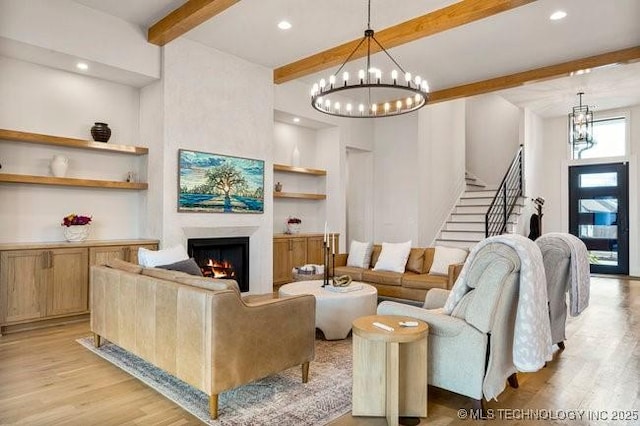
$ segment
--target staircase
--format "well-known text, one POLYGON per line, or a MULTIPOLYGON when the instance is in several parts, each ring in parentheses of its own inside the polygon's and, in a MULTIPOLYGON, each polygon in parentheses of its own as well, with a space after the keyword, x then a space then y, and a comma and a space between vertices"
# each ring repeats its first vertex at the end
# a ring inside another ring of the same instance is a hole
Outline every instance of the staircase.
MULTIPOLYGON (((485 216, 490 205, 496 194, 496 189, 487 188, 485 184, 475 177, 467 173, 465 177, 466 181, 466 190, 461 197, 449 216, 435 241, 437 245, 470 249, 477 243, 485 238, 485 216)), ((520 196, 507 222, 507 233, 514 233, 524 204, 524 198, 520 196)))

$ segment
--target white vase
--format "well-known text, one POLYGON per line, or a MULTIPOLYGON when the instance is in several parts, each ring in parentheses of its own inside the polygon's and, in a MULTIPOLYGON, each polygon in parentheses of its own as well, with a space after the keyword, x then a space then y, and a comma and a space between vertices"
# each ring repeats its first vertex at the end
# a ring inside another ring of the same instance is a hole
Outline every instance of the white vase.
POLYGON ((300 230, 301 224, 297 223, 287 223, 287 233, 290 234, 296 234, 300 232, 300 230))
POLYGON ((90 229, 90 225, 73 225, 69 226, 63 226, 63 231, 65 239, 70 242, 77 242, 84 241, 88 238, 90 229))
POLYGON ((294 148, 292 155, 292 165, 296 167, 300 165, 300 152, 297 146, 297 144, 294 148))
POLYGON ((58 177, 64 177, 66 174, 68 166, 68 158, 63 155, 54 155, 50 163, 51 173, 52 171, 53 176, 58 177))

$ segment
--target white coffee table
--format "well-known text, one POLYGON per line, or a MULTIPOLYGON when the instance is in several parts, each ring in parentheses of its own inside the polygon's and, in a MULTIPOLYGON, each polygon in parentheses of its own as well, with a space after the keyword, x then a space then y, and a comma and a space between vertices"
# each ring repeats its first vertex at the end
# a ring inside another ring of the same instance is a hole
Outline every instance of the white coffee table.
POLYGON ((322 287, 323 280, 312 280, 295 282, 281 286, 279 290, 279 296, 288 296, 306 294, 310 294, 316 297, 316 327, 322 331, 327 340, 335 340, 347 338, 354 320, 360 317, 375 314, 377 305, 377 289, 369 284, 353 281, 350 286, 362 286, 359 290, 341 293, 332 291, 322 287))

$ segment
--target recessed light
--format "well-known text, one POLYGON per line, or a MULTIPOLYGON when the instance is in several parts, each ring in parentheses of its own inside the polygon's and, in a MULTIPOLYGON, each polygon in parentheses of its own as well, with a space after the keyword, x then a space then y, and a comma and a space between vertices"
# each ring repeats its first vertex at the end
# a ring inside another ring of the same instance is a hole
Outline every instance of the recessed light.
POLYGON ((294 117, 293 120, 293 122, 298 123, 300 122, 300 118, 296 117, 294 117))
POLYGON ((282 30, 287 30, 291 28, 292 26, 293 25, 289 22, 285 20, 282 21, 278 23, 278 28, 280 28, 282 30))
POLYGON ((76 65, 76 67, 80 70, 84 71, 88 70, 89 67, 87 63, 82 62, 78 62, 76 65))
POLYGON ((549 18, 551 20, 560 20, 566 17, 567 15, 568 14, 564 11, 559 10, 551 14, 549 18))

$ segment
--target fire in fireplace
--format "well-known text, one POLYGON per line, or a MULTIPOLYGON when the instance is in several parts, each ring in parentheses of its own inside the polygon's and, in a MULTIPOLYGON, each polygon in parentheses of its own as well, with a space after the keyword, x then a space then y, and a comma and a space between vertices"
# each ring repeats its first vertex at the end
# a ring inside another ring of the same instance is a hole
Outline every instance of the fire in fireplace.
POLYGON ((209 259, 205 267, 201 267, 202 271, 205 276, 210 276, 214 278, 227 279, 235 279, 236 275, 235 270, 233 265, 230 261, 226 260, 209 259))
POLYGON ((195 259, 196 263, 200 266, 204 276, 225 279, 233 279, 237 281, 241 291, 249 291, 249 237, 231 237, 227 238, 199 238, 189 239, 187 243, 187 248, 189 256, 195 259))

